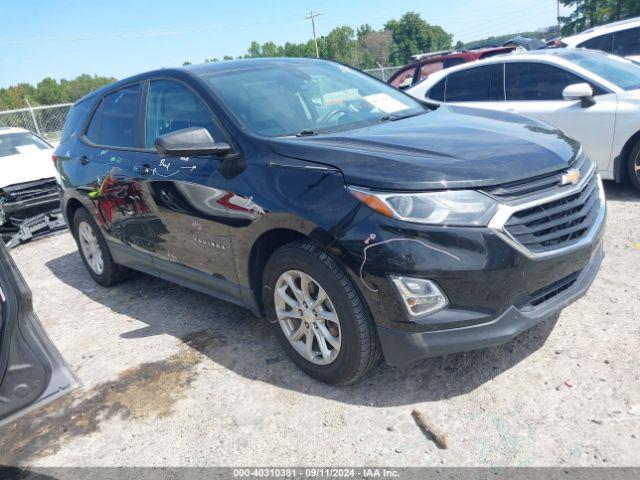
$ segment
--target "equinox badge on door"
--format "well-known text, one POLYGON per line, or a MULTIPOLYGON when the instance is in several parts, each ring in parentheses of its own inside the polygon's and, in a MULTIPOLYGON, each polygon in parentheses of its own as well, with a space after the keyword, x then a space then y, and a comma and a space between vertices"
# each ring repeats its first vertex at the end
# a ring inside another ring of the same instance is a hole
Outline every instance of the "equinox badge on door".
POLYGON ((580 179, 581 174, 580 170, 576 169, 572 169, 568 171, 561 177, 561 184, 563 185, 572 184, 574 185, 578 183, 580 179))

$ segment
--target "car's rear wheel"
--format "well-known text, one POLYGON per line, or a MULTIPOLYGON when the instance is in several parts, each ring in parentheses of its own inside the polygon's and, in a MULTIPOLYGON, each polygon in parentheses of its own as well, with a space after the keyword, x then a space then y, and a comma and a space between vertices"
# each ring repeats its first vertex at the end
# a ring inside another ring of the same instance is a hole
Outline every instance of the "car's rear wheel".
POLYGON ((633 185, 636 189, 640 190, 640 141, 636 143, 636 144, 632 150, 628 159, 628 171, 629 177, 633 185))
POLYGON ((114 285, 125 279, 129 271, 124 267, 114 262, 102 233, 89 212, 85 208, 78 209, 73 218, 73 234, 79 249, 80 255, 84 264, 92 278, 101 285, 106 286, 114 285))
POLYGON ((269 259, 264 272, 263 300, 268 319, 274 326, 274 330, 280 344, 294 362, 309 375, 326 383, 343 385, 355 382, 369 371, 380 359, 381 353, 372 319, 352 282, 338 263, 311 241, 297 241, 279 248, 269 259))

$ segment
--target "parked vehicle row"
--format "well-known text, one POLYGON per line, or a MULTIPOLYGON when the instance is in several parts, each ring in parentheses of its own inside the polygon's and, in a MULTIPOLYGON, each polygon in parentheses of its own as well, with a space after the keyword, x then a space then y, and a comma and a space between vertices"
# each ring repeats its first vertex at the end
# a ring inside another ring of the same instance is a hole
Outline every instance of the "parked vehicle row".
POLYGON ((283 349, 300 368, 318 380, 344 385, 360 379, 384 356, 389 365, 402 365, 422 358, 499 344, 558 312, 587 291, 601 263, 605 207, 604 195, 598 170, 576 141, 548 124, 514 114, 443 105, 434 110, 391 87, 344 65, 312 59, 249 59, 154 71, 125 79, 82 98, 71 109, 55 159, 61 182, 62 206, 88 272, 101 285, 110 286, 122 281, 133 268, 245 306, 255 314, 267 316, 283 349))
POLYGON ((438 105, 442 103, 522 114, 554 125, 581 142, 588 156, 597 164, 603 178, 619 180, 628 175, 635 186, 640 189, 640 65, 629 60, 595 51, 574 49, 551 49, 502 56, 456 67, 435 74, 407 91, 414 97, 438 105))

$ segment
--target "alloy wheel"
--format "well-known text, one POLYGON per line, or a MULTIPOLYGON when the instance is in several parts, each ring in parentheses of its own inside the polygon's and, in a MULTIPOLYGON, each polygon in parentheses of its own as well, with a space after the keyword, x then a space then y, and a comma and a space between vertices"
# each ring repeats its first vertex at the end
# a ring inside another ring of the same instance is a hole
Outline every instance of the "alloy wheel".
POLYGON ((301 271, 295 270, 290 270, 283 273, 277 280, 274 292, 274 300, 277 318, 284 334, 297 353, 307 360, 318 365, 328 365, 336 359, 339 353, 342 339, 340 322, 333 303, 323 287, 311 276, 301 271))
POLYGON ((92 227, 87 222, 83 221, 79 223, 78 230, 78 234, 81 250, 84 257, 92 271, 97 275, 101 275, 104 270, 104 264, 102 252, 96 235, 92 227))

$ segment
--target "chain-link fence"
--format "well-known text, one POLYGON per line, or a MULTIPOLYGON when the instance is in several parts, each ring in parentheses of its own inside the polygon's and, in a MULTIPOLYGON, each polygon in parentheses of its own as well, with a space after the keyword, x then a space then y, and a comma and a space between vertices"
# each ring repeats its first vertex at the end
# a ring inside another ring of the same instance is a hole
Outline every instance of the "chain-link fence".
POLYGON ((401 68, 400 66, 395 66, 393 67, 386 67, 371 69, 367 69, 363 71, 382 80, 386 82, 395 72, 401 68))
POLYGON ((62 104, 46 106, 38 106, 29 108, 5 111, 0 111, 0 127, 17 127, 24 128, 41 136, 50 142, 56 144, 59 142, 62 129, 68 112, 72 104, 62 104))

